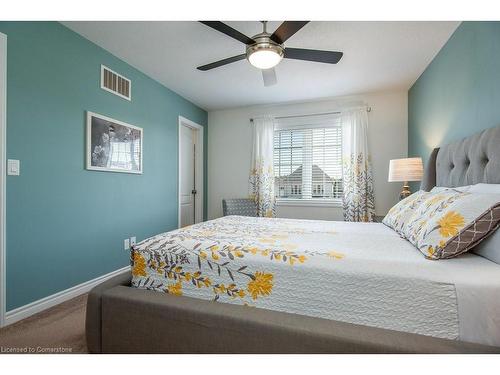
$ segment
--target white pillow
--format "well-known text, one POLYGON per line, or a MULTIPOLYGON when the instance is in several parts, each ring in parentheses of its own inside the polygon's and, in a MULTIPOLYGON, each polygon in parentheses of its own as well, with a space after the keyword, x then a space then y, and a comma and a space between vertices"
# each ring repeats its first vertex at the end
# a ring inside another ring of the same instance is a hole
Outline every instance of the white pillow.
POLYGON ((500 230, 496 229, 494 233, 487 238, 482 241, 476 246, 472 250, 472 252, 483 257, 492 261, 500 265, 500 230))
POLYGON ((479 184, 472 185, 470 188, 469 192, 474 193, 481 193, 496 194, 500 194, 500 184, 495 184, 477 183, 479 184))

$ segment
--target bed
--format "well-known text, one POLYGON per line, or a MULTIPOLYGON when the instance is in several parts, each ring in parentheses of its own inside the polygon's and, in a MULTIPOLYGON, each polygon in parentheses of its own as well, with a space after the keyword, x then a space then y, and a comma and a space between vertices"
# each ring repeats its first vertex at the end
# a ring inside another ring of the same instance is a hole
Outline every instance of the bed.
MULTIPOLYGON (((329 352, 337 353, 384 352, 499 352, 500 343, 500 265, 471 253, 452 259, 440 261, 428 261, 409 243, 383 224, 254 218, 230 216, 152 237, 134 246, 132 275, 103 284, 90 294, 87 315, 87 336, 89 349, 94 352, 200 352, 204 353, 329 352)), ((422 187, 427 190, 436 185, 453 187, 481 182, 500 183, 500 153, 494 146, 500 143, 500 128, 493 128, 456 143, 434 150, 428 163, 422 187)))

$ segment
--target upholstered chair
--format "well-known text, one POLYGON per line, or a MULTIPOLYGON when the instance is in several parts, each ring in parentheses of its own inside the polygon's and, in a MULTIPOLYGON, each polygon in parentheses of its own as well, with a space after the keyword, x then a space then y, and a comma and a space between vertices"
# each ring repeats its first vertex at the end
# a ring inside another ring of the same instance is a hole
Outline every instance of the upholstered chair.
POLYGON ((223 214, 224 216, 233 215, 245 216, 249 216, 256 217, 257 215, 257 210, 256 203, 251 199, 222 199, 223 214))

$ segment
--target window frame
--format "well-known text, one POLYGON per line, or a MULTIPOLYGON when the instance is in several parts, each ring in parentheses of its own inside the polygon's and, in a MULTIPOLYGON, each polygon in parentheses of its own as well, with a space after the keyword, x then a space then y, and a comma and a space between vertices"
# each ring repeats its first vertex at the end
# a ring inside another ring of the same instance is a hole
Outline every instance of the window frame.
MULTIPOLYGON (((343 207, 343 199, 341 198, 282 198, 278 196, 276 190, 275 192, 276 206, 315 207, 343 207)), ((319 122, 311 121, 311 119, 305 119, 302 121, 295 121, 291 124, 281 123, 278 122, 278 126, 275 126, 273 137, 275 136, 276 132, 286 130, 297 130, 333 128, 340 127, 341 129, 340 116, 335 116, 335 125, 332 125, 332 119, 320 120, 319 122)), ((343 141, 342 132, 340 137, 341 141, 341 150, 343 141)), ((273 158, 274 156, 274 138, 273 140, 273 158)), ((342 168, 342 150, 341 152, 341 170, 342 168)), ((313 190, 313 186, 311 186, 311 193, 313 190)), ((343 183, 343 175, 341 180, 343 183)), ((274 165, 274 158, 273 160, 273 167, 274 165)))

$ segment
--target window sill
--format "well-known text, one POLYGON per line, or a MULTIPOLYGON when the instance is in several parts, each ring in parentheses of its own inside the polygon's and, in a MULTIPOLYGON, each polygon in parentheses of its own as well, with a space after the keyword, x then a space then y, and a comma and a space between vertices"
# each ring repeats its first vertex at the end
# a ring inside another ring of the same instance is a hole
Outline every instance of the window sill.
POLYGON ((286 206, 307 207, 342 207, 342 199, 276 199, 276 206, 286 206))

